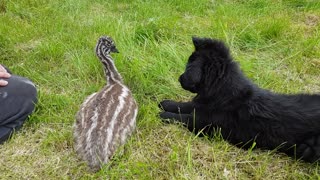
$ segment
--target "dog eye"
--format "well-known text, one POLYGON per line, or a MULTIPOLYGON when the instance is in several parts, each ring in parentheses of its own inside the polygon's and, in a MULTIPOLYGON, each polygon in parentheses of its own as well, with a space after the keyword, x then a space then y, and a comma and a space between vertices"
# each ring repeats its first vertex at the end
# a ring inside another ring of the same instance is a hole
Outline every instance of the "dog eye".
POLYGON ((189 61, 187 62, 191 63, 195 61, 197 59, 193 58, 189 58, 189 61))

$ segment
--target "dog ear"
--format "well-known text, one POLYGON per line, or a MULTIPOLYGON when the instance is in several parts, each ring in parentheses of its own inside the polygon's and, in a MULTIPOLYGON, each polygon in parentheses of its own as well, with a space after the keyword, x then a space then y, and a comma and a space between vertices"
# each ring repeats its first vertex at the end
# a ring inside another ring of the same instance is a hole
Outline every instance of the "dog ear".
POLYGON ((193 36, 192 39, 193 45, 194 43, 195 50, 199 50, 199 49, 203 43, 203 40, 204 39, 200 38, 193 36))
POLYGON ((230 58, 230 54, 229 49, 224 43, 225 42, 215 39, 205 38, 201 38, 193 36, 192 39, 194 46, 196 51, 201 50, 208 50, 215 53, 215 56, 231 60, 230 58))

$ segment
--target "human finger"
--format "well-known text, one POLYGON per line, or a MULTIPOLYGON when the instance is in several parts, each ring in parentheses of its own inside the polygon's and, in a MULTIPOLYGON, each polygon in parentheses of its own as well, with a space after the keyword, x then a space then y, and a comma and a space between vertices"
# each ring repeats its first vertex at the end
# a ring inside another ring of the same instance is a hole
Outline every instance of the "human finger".
POLYGON ((7 71, 1 64, 0 67, 0 72, 7 72, 7 71))
POLYGON ((9 83, 8 82, 4 80, 0 80, 0 86, 5 86, 9 83))
POLYGON ((0 78, 10 78, 11 76, 9 73, 5 72, 0 72, 0 78))

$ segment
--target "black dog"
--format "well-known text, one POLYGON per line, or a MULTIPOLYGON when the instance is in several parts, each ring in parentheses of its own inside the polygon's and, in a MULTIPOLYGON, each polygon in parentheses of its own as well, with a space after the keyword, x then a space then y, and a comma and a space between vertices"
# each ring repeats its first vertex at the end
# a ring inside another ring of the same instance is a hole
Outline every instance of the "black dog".
POLYGON ((190 131, 201 132, 210 135, 218 129, 221 131, 222 137, 231 143, 243 148, 252 148, 255 141, 255 147, 272 150, 276 149, 296 158, 300 158, 309 162, 317 162, 320 158, 320 95, 310 95, 304 94, 290 95, 278 94, 259 88, 248 79, 244 75, 239 68, 237 63, 233 61, 228 49, 223 42, 217 40, 205 38, 193 38, 193 43, 196 49, 189 58, 185 72, 180 76, 179 81, 184 89, 197 94, 191 102, 177 102, 169 100, 162 101, 159 106, 165 111, 160 114, 163 119, 169 119, 169 122, 180 122, 187 126, 190 131))

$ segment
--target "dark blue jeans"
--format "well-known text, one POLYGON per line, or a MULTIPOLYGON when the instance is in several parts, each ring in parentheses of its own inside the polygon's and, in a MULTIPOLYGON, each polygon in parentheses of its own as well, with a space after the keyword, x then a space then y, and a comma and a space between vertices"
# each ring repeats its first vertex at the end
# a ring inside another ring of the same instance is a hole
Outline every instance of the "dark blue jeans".
POLYGON ((13 132, 21 128, 23 124, 28 117, 33 111, 35 107, 35 103, 37 102, 37 91, 35 86, 29 79, 19 76, 13 75, 8 79, 5 80, 8 81, 8 85, 0 88, 0 144, 9 139, 13 132))

